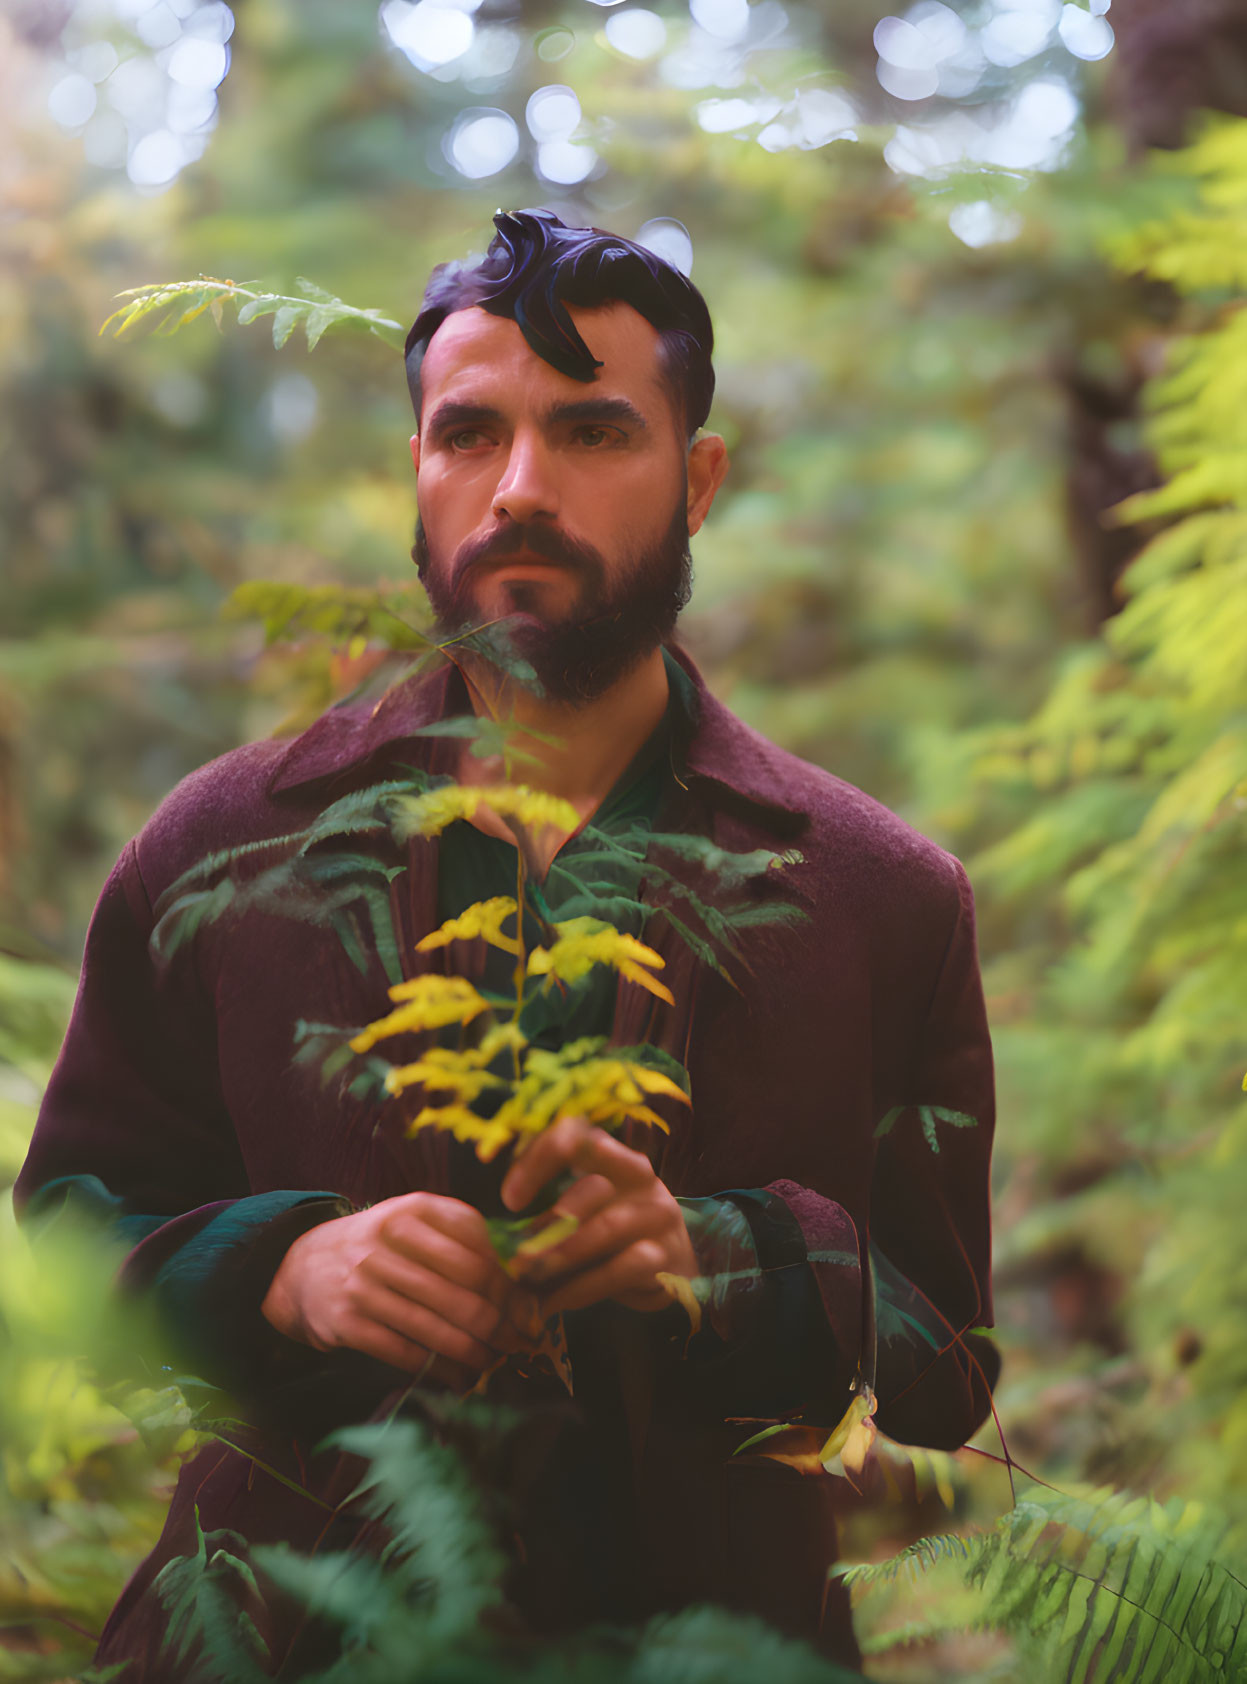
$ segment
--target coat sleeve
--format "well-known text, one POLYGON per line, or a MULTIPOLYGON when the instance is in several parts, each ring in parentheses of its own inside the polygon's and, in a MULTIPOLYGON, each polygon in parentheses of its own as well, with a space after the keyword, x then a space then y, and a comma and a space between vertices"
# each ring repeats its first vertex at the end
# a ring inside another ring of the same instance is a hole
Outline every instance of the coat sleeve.
POLYGON ((965 1442, 985 1419, 1000 1362, 991 1343, 974 1330, 991 1324, 989 1174, 994 1108, 991 1053, 975 950, 972 895, 959 865, 955 920, 912 1062, 898 1082, 902 1101, 877 1120, 869 1232, 861 1234, 838 1202, 789 1180, 703 1199, 680 1199, 701 1272, 694 1285, 702 1310, 702 1331, 689 1344, 690 1388, 726 1415, 797 1416, 830 1428, 842 1414, 857 1374, 874 1384, 880 1430, 901 1441, 951 1450, 965 1442))
POLYGON ((871 1230, 881 1429, 901 1441, 949 1449, 962 1445, 986 1418, 1000 1360, 991 1342, 974 1331, 992 1325, 991 1283, 990 1162, 995 1116, 992 1057, 976 951, 972 892, 958 864, 956 917, 901 1101, 879 1120, 871 1203, 871 1230))
POLYGON ((87 941, 79 991, 69 1027, 14 1194, 19 1214, 38 1226, 50 1220, 90 1222, 125 1253, 118 1279, 123 1290, 152 1298, 166 1334, 164 1354, 215 1384, 244 1392, 272 1362, 289 1360, 291 1344, 262 1318, 259 1306, 285 1249, 306 1227, 351 1208, 331 1193, 310 1189, 252 1193, 217 1074, 215 1014, 190 965, 158 976, 147 947, 153 921, 132 842, 124 852, 100 896, 87 941))

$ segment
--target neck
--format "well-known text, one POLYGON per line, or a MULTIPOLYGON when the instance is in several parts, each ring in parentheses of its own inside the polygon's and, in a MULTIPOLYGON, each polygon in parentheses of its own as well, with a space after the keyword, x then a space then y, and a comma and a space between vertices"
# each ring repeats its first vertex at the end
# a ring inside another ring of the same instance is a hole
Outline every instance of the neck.
MULTIPOLYGON (((594 701, 575 705, 558 703, 533 694, 482 663, 464 661, 461 666, 477 716, 505 719, 515 724, 511 747, 522 754, 510 781, 522 782, 569 801, 585 820, 595 810, 662 720, 668 703, 668 683, 662 650, 658 647, 594 701)), ((458 774, 462 782, 489 783, 505 781, 506 769, 501 756, 482 761, 463 754, 458 774)))

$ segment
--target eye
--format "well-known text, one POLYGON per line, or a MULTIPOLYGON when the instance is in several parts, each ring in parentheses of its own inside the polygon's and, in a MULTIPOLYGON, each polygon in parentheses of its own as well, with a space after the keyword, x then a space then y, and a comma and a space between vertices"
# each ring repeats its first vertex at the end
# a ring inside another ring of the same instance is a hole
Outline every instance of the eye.
POLYGON ((603 424, 585 423, 577 427, 573 436, 576 443, 590 449, 599 449, 626 442, 626 436, 621 429, 603 424))
POLYGON ((477 427, 460 428, 447 436, 446 443, 451 450, 457 452, 468 452, 476 450, 492 442, 486 434, 477 427))

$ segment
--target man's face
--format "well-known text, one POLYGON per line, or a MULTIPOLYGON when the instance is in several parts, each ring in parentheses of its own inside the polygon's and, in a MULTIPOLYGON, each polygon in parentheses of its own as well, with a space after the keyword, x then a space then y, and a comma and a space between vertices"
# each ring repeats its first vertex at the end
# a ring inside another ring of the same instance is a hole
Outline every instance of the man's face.
POLYGON ((659 335, 640 315, 624 304, 570 311, 602 367, 592 385, 562 375, 530 349, 515 322, 473 307, 450 315, 434 335, 423 363, 421 431, 413 443, 421 518, 416 554, 431 602, 446 630, 504 619, 516 648, 532 662, 547 693, 557 700, 584 701, 601 693, 667 636, 689 591, 688 533, 699 525, 721 476, 703 493, 700 455, 690 490, 687 446, 661 370, 659 335))

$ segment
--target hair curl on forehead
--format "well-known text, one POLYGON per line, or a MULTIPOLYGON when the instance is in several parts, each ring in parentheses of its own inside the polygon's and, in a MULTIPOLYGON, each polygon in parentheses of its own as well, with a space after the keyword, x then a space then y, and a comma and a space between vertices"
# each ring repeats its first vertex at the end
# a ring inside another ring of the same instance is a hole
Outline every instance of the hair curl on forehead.
POLYGON ((431 338, 450 314, 474 306, 515 321, 532 350, 558 371, 580 382, 591 382, 600 366, 572 321, 568 306, 594 307, 620 301, 634 308, 659 333, 664 375, 690 437, 706 422, 716 383, 711 362, 714 332, 703 296, 679 270, 641 245, 599 229, 567 227, 554 213, 539 209, 497 213, 493 219, 496 232, 484 257, 474 263, 452 262, 435 267, 405 346, 407 379, 418 421, 421 407, 421 366, 431 338))

